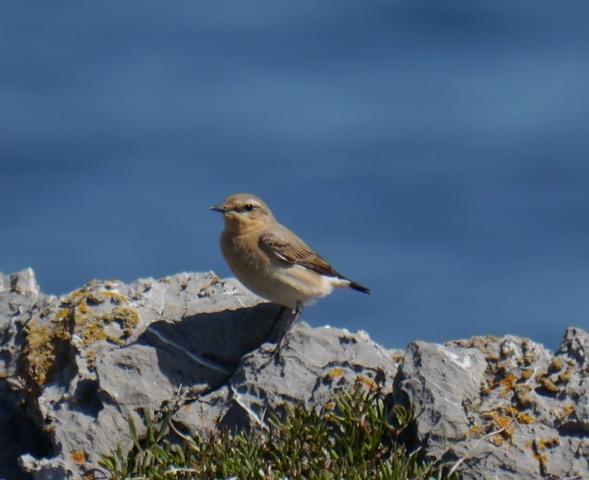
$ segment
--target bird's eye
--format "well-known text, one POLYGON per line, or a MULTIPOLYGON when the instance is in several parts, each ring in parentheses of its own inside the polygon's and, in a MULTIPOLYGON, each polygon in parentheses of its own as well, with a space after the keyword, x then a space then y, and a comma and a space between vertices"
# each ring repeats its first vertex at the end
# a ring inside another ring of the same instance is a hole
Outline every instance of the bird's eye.
POLYGON ((244 210, 248 212, 254 211, 252 210, 256 207, 252 204, 247 204, 244 206, 244 210))

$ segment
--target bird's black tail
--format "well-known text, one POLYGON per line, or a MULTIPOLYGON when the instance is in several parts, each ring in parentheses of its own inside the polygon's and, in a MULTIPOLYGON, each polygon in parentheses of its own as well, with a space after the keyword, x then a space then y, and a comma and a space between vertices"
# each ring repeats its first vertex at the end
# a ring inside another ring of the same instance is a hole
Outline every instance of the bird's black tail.
POLYGON ((370 294, 372 292, 366 287, 362 286, 362 285, 352 281, 350 281, 349 287, 353 289, 361 292, 366 294, 370 294))

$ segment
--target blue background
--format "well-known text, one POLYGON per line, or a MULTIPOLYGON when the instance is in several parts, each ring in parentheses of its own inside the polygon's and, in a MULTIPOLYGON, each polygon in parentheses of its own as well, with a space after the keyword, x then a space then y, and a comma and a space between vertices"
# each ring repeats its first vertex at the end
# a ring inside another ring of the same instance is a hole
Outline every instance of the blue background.
POLYGON ((45 292, 64 293, 93 278, 158 277, 182 271, 208 271, 230 275, 217 247, 222 220, 206 209, 232 192, 255 192, 271 205, 277 217, 352 278, 373 288, 372 297, 342 290, 304 312, 306 322, 366 330, 378 341, 392 348, 417 338, 437 341, 480 334, 519 334, 556 346, 566 325, 589 326, 589 3, 529 1, 348 1, 168 2, 116 1, 3 2, 0 8, 0 270, 7 272, 33 266, 45 292))

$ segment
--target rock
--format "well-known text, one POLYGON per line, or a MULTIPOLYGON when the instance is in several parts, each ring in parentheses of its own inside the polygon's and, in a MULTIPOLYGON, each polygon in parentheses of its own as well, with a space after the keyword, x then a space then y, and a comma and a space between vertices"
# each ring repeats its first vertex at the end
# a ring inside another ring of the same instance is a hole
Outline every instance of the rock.
MULTIPOLYGON (((109 452, 119 443, 129 447, 128 418, 133 417, 141 426, 143 411, 157 412, 174 399, 182 385, 193 395, 211 391, 226 382, 242 356, 271 337, 280 308, 264 302, 244 289, 234 280, 221 280, 213 274, 181 274, 159 280, 145 279, 128 284, 116 281, 92 281, 82 288, 62 297, 49 297, 40 293, 31 269, 8 276, 0 276, 0 372, 0 411, 10 424, 30 425, 20 441, 15 442, 12 433, 16 427, 0 430, 0 444, 12 446, 0 452, 0 478, 20 478, 15 472, 18 454, 22 469, 37 478, 58 478, 77 477, 97 466, 100 454, 109 452)), ((278 323, 292 321, 292 314, 286 312, 278 323)))
POLYGON ((329 328, 314 329, 304 324, 298 324, 292 330, 279 358, 273 356, 273 346, 265 346, 246 355, 222 391, 215 391, 181 408, 176 415, 176 421, 190 431, 202 433, 220 426, 233 430, 265 425, 268 413, 279 410, 285 403, 296 403, 309 407, 325 404, 333 394, 335 389, 342 388, 358 382, 370 389, 391 389, 400 356, 400 352, 387 350, 375 343, 363 332, 352 334, 344 330, 329 328))
MULTIPOLYGON (((557 355, 561 369, 557 372, 556 381, 562 385, 560 395, 566 402, 566 414, 559 419, 559 431, 569 436, 589 437, 589 333, 580 329, 570 327, 566 331, 557 355)), ((585 449, 589 450, 589 440, 585 449)))
POLYGON ((32 477, 36 479, 92 478, 101 453, 110 453, 119 443, 124 450, 130 447, 128 420, 132 418, 141 434, 146 413, 156 417, 171 411, 178 429, 203 434, 221 427, 235 430, 266 425, 271 411, 280 411, 288 402, 312 407, 323 405, 337 389, 356 383, 393 393, 397 401, 413 405, 418 413, 414 434, 407 439, 411 445, 461 471, 465 478, 589 478, 589 333, 569 327, 556 355, 528 339, 513 337, 477 337, 440 344, 414 342, 404 351, 388 350, 370 340, 365 332, 352 333, 334 328, 312 328, 302 322, 293 327, 280 354, 275 354, 274 345, 294 321, 292 315, 244 290, 234 279, 222 280, 211 273, 184 273, 157 280, 144 278, 131 283, 93 280, 80 289, 58 298, 41 293, 31 270, 0 276, 0 478, 9 480, 32 477))
POLYGON ((559 352, 555 356, 543 347, 527 339, 512 337, 475 337, 469 340, 449 342, 442 346, 421 342, 414 343, 409 346, 396 380, 396 393, 398 400, 412 403, 420 414, 417 420, 417 440, 428 455, 461 465, 464 478, 530 479, 535 478, 589 478, 588 458, 582 453, 588 446, 587 412, 589 385, 583 353, 589 337, 587 333, 578 329, 568 329, 559 352))
POLYGON ((465 426, 468 422, 467 414, 468 410, 464 405, 470 405, 478 399, 480 385, 483 380, 486 364, 484 357, 478 350, 471 348, 461 349, 424 342, 415 342, 408 346, 397 380, 396 392, 407 396, 408 403, 418 406, 419 418, 417 425, 417 433, 419 437, 427 437, 429 441, 429 452, 433 455, 439 455, 447 449, 446 441, 455 441, 464 436, 465 426))
POLYGON ((20 478, 22 473, 18 465, 18 458, 21 453, 29 452, 40 457, 50 453, 51 446, 35 422, 26 413, 23 406, 25 398, 22 382, 17 375, 18 359, 24 343, 23 331, 37 305, 44 305, 47 300, 40 292, 32 270, 28 269, 9 275, 0 275, 0 446, 0 478, 20 478))

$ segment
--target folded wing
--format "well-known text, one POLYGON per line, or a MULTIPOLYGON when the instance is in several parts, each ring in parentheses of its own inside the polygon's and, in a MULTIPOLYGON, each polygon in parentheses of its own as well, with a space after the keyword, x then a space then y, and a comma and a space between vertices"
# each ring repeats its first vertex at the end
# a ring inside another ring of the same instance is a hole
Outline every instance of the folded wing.
POLYGON ((286 263, 293 265, 299 265, 323 275, 346 279, 343 275, 338 272, 324 259, 316 253, 300 239, 290 232, 287 234, 276 233, 275 232, 262 234, 259 239, 259 244, 260 248, 275 258, 286 263))

